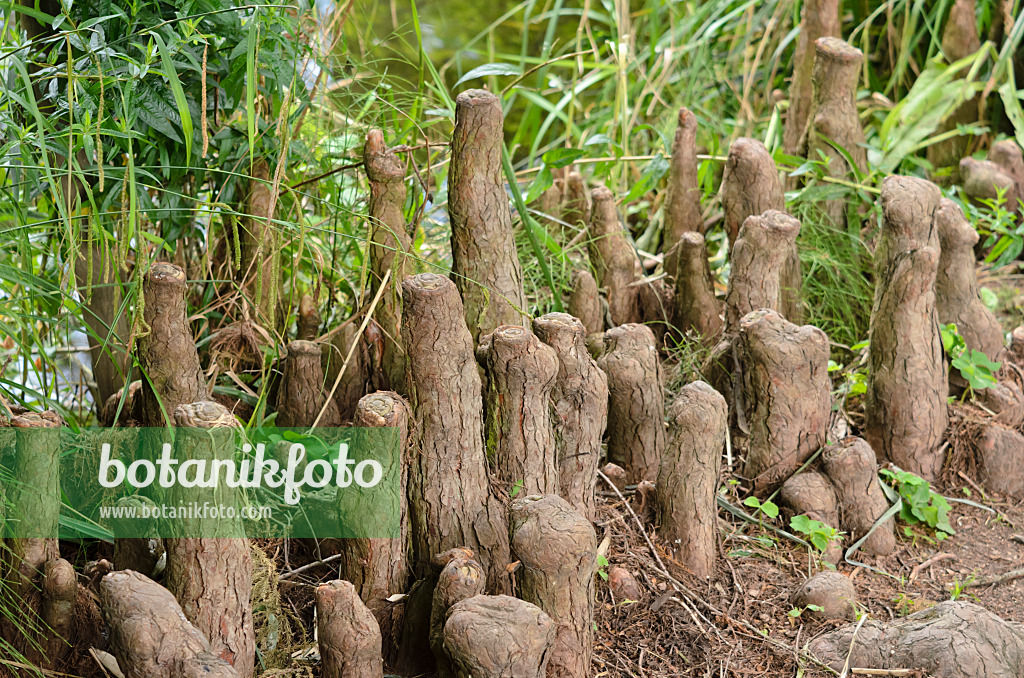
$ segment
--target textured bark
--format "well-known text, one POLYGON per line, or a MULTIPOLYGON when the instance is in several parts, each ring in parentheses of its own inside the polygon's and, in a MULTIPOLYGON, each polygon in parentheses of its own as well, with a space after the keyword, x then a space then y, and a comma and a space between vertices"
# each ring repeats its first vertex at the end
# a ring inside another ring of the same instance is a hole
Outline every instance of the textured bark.
POLYGON ((948 198, 942 198, 935 213, 935 220, 938 231, 941 249, 936 281, 936 305, 939 323, 944 326, 949 323, 955 323, 968 348, 981 351, 994 360, 999 360, 1004 348, 1003 334, 1000 324, 991 311, 985 306, 980 297, 976 273, 974 248, 979 239, 978 232, 967 221, 958 205, 948 198))
POLYGON ((544 611, 557 626, 547 671, 548 678, 584 678, 591 675, 591 656, 593 645, 594 605, 594 585, 597 551, 596 533, 590 521, 561 497, 549 495, 524 497, 513 504, 510 516, 511 544, 513 552, 522 565, 517 574, 520 597, 544 611))
POLYGON ((988 160, 980 161, 970 157, 964 157, 960 162, 959 166, 963 190, 966 195, 976 201, 996 201, 1002 193, 1004 208, 1011 212, 1015 211, 1018 204, 1018 187, 1012 176, 999 165, 988 160))
POLYGON ((556 631, 555 625, 547 614, 534 605, 505 595, 489 596, 480 595, 457 603, 449 611, 444 629, 444 648, 452 662, 457 678, 544 678, 556 631))
POLYGON ((889 177, 882 184, 883 227, 875 254, 875 293, 871 319, 868 380, 864 436, 876 453, 901 467, 930 481, 936 478, 942 466, 943 456, 938 450, 947 422, 947 377, 935 301, 935 284, 938 262, 938 232, 934 218, 941 196, 937 186, 923 180, 905 177, 889 177))
POLYGON ((785 261, 795 244, 801 226, 798 220, 782 212, 772 210, 746 218, 734 244, 731 258, 732 266, 726 300, 726 331, 732 333, 738 331, 740 319, 750 312, 764 308, 778 311, 785 316, 783 309, 781 271, 785 261))
POLYGON ((844 666, 885 670, 900 668, 915 669, 935 678, 1017 678, 1024 661, 1024 626, 1015 622, 1007 622, 977 605, 961 601, 945 601, 919 612, 887 622, 872 620, 848 625, 819 637, 811 642, 809 651, 839 673, 844 666))
MULTIPOLYGON (((837 38, 821 37, 815 43, 815 57, 813 73, 814 96, 809 121, 806 157, 816 161, 824 155, 828 162, 827 174, 832 177, 854 181, 853 168, 833 144, 845 150, 859 172, 867 172, 867 154, 864 134, 856 106, 856 92, 864 55, 860 50, 837 38)), ((824 210, 835 227, 846 229, 846 199, 825 201, 824 210)))
POLYGON ((430 619, 430 645, 437 662, 437 673, 439 678, 451 678, 454 674, 454 670, 444 650, 444 626, 448 610, 456 603, 484 593, 485 576, 481 567, 472 557, 460 556, 450 560, 441 571, 433 595, 430 619))
POLYGON ((382 360, 384 383, 380 385, 381 389, 400 391, 405 388, 405 354, 401 344, 401 315, 402 311, 401 284, 410 266, 407 258, 412 249, 412 243, 405 222, 404 207, 406 199, 405 168, 391 148, 387 148, 382 130, 373 129, 368 133, 364 151, 364 163, 370 187, 368 214, 370 221, 370 272, 371 294, 376 294, 387 271, 392 271, 391 279, 376 309, 375 317, 383 334, 382 360))
MULTIPOLYGON (((89 264, 85 254, 81 253, 76 261, 75 274, 79 284, 78 291, 83 300, 83 319, 90 332, 89 341, 94 387, 90 387, 96 405, 102 405, 127 382, 130 368, 130 357, 124 348, 128 335, 127 317, 122 307, 123 299, 120 277, 121 273, 112 260, 103 262, 104 252, 98 245, 85 244, 84 247, 91 247, 93 264, 90 278, 89 264), (104 280, 104 269, 109 265, 109 280, 104 280)), ((90 226, 89 237, 103 237, 95 234, 94 227, 90 226)))
POLYGON ((454 278, 463 300, 466 323, 474 340, 503 324, 522 324, 522 309, 527 308, 521 267, 515 247, 509 201, 504 185, 502 165, 503 115, 500 101, 495 95, 483 90, 468 90, 457 96, 449 175, 449 207, 454 278))
POLYGON ((854 619, 857 600, 853 584, 847 576, 835 571, 823 571, 809 578, 792 593, 791 600, 793 606, 803 611, 801 618, 805 615, 809 617, 827 620, 842 619, 854 619), (820 610, 804 609, 812 605, 821 608, 820 610))
POLYGON ((557 376, 551 393, 550 406, 551 420, 558 463, 559 494, 587 518, 592 520, 596 515, 595 492, 602 440, 607 423, 608 397, 608 378, 588 353, 585 343, 585 329, 580 320, 564 313, 551 313, 533 320, 534 331, 539 339, 554 349, 559 363, 557 376))
POLYGON ((643 591, 634 576, 631 572, 621 567, 611 567, 608 572, 608 584, 614 600, 619 603, 628 601, 635 602, 640 602, 643 598, 643 591))
POLYGON ((104 576, 100 584, 100 595, 103 613, 110 635, 110 648, 126 678, 165 678, 172 676, 183 678, 238 678, 240 674, 233 667, 214 652, 203 633, 187 620, 173 595, 157 583, 134 571, 117 571, 104 576))
MULTIPOLYGON (((826 448, 822 456, 824 467, 835 488, 840 505, 841 528, 849 534, 851 543, 863 538, 889 507, 878 481, 876 456, 870 445, 863 439, 851 436, 826 448)), ((891 518, 876 529, 864 543, 859 550, 872 555, 888 555, 895 549, 894 522, 891 518)))
POLYGON ((564 170, 555 170, 552 185, 539 196, 536 202, 537 208, 541 215, 540 220, 551 233, 559 233, 563 231, 563 227, 559 222, 561 215, 560 210, 564 192, 564 177, 559 175, 564 174, 564 170))
POLYGON ((322 369, 325 376, 324 384, 328 393, 333 386, 354 341, 356 347, 334 393, 333 399, 341 421, 352 421, 359 400, 367 393, 370 372, 368 351, 365 339, 358 333, 359 319, 355 318, 331 337, 330 343, 321 345, 322 357, 322 369))
POLYGON ((608 416, 608 459, 626 469, 631 484, 644 480, 656 480, 665 443, 663 380, 653 333, 645 325, 627 324, 609 330, 604 336, 605 352, 597 362, 607 375, 609 391, 608 416))
POLYGON ((637 262, 636 255, 619 220, 614 198, 610 190, 602 186, 595 189, 592 194, 593 202, 592 215, 589 224, 589 236, 588 247, 591 264, 595 272, 598 284, 605 289, 611 318, 615 326, 639 321, 637 288, 632 285, 636 277, 635 267, 637 262))
POLYGON ((353 585, 348 581, 335 580, 317 586, 315 593, 318 638, 323 678, 380 678, 384 675, 381 651, 382 644, 380 630, 374 617, 361 600, 353 585))
MULTIPOLYGON (((811 471, 807 471, 796 475, 792 476, 783 483, 779 496, 781 505, 787 507, 793 516, 805 515, 812 520, 816 520, 836 530, 840 529, 840 508, 835 489, 829 479, 822 474, 811 471)), ((842 556, 842 539, 834 539, 821 557, 827 562, 838 563, 842 556)))
POLYGON ((982 428, 979 434, 977 444, 982 471, 982 482, 988 490, 1008 495, 1015 498, 1024 498, 1024 437, 1016 430, 993 423, 989 423, 982 428))
POLYGON ((145 298, 145 322, 150 328, 149 333, 138 338, 138 359, 142 371, 141 422, 144 427, 160 427, 171 425, 175 408, 181 404, 205 400, 209 394, 201 369, 195 342, 187 323, 186 278, 183 270, 175 265, 161 262, 153 265, 146 276, 143 287, 145 298))
POLYGON ((840 36, 841 28, 839 0, 809 0, 802 5, 799 37, 793 58, 794 70, 789 92, 789 106, 787 111, 783 139, 783 148, 788 155, 798 155, 805 145, 806 131, 813 96, 812 75, 815 58, 815 43, 819 38, 829 36, 840 36))
POLYGON ((305 341, 314 341, 319 334, 319 329, 321 322, 321 317, 317 308, 315 299, 310 294, 305 294, 300 298, 297 326, 297 339, 305 341))
MULTIPOLYGON (((166 552, 163 539, 159 537, 160 532, 159 521, 155 519, 147 522, 144 536, 137 538, 122 538, 114 540, 114 564, 118 570, 131 569, 149 577, 156 576, 157 565, 166 552)), ((132 495, 117 499, 116 505, 126 507, 134 506, 136 512, 144 506, 156 510, 156 504, 151 498, 140 495, 132 495)), ((138 523, 136 519, 129 522, 132 527, 119 528, 115 519, 110 526, 115 534, 122 533, 118 529, 138 529, 138 523)))
POLYGON ((436 664, 430 645, 430 627, 433 595, 438 579, 437 573, 431 572, 428 577, 417 581, 410 589, 408 595, 403 601, 403 614, 401 636, 397 649, 397 657, 392 667, 397 674, 404 676, 419 676, 436 671, 436 664))
POLYGON ((45 563, 42 584, 42 600, 41 619, 45 626, 41 643, 45 659, 45 665, 49 667, 62 667, 72 647, 76 600, 78 592, 77 575, 71 563, 61 558, 54 558, 45 563))
POLYGON ((690 232, 681 235, 675 247, 676 272, 674 301, 673 326, 681 336, 691 332, 701 337, 705 344, 709 344, 716 340, 722 330, 723 324, 721 306, 714 294, 713 282, 708 271, 707 255, 704 237, 698 233, 690 232))
POLYGON ((741 227, 748 217, 759 215, 768 210, 784 211, 784 193, 775 164, 762 142, 748 138, 738 138, 731 146, 725 166, 721 190, 722 203, 725 215, 725 226, 731 246, 735 246, 741 227))
POLYGON ((1014 180, 1016 189, 1015 194, 1018 202, 1009 204, 1007 210, 1018 212, 1018 220, 1024 217, 1024 207, 1019 201, 1024 199, 1024 155, 1021 148, 1014 139, 1006 139, 995 143, 991 146, 988 155, 988 160, 996 164, 1008 175, 1014 180))
POLYGON ((664 215, 664 239, 662 250, 665 254, 664 269, 669 277, 676 277, 677 253, 674 248, 686 232, 704 233, 700 202, 701 192, 698 182, 698 166, 696 142, 697 122, 693 113, 685 108, 681 108, 678 115, 678 125, 673 142, 664 215))
POLYGON ((241 211, 243 215, 240 226, 241 258, 236 276, 243 285, 248 299, 255 307, 258 323, 272 332, 276 327, 276 308, 280 297, 281 275, 281 244, 277 226, 273 223, 272 202, 272 182, 269 169, 265 159, 257 158, 251 167, 251 176, 248 193, 241 211))
POLYGON ((343 555, 339 568, 339 576, 352 583, 360 597, 376 614, 385 606, 384 600, 392 594, 405 592, 409 578, 408 550, 410 537, 407 505, 408 465, 407 443, 409 434, 410 411, 406 401, 396 393, 383 391, 364 396, 358 403, 353 423, 356 427, 379 428, 384 427, 395 428, 398 442, 397 457, 390 460, 392 464, 401 465, 398 516, 400 530, 398 538, 348 538, 340 541, 339 552, 343 555))
POLYGON ((578 171, 570 171, 566 177, 565 191, 563 201, 564 206, 562 216, 563 221, 574 230, 583 230, 591 221, 591 201, 585 180, 578 171))
POLYGON ((603 309, 596 280, 590 272, 577 270, 572 274, 572 287, 568 303, 568 310, 571 315, 578 318, 584 325, 587 336, 603 332, 605 326, 603 309))
POLYGON ((656 339, 656 345, 660 347, 664 346, 664 338, 671 326, 671 322, 674 311, 674 286, 670 286, 666 278, 658 278, 650 280, 638 280, 634 285, 636 292, 638 314, 639 320, 651 329, 656 339))
POLYGON ((473 340, 465 324, 462 303, 454 283, 437 274, 419 274, 403 282, 403 344, 408 352, 407 385, 414 421, 410 447, 409 493, 414 569, 420 577, 427 575, 431 556, 462 545, 472 549, 487 573, 489 591, 508 592, 510 583, 504 567, 508 564, 508 533, 504 507, 489 491, 483 440, 482 387, 473 349, 473 340))
POLYGON ((118 415, 118 409, 124 394, 124 387, 120 388, 107 399, 100 413, 100 421, 102 426, 128 426, 137 405, 136 399, 141 398, 140 393, 143 381, 137 380, 131 382, 128 386, 128 394, 121 409, 120 415, 118 415))
POLYGON ((703 579, 713 575, 716 552, 717 514, 716 494, 728 423, 728 409, 724 398, 706 383, 698 381, 686 385, 668 408, 669 428, 667 447, 661 461, 657 484, 657 503, 660 514, 661 536, 674 552, 677 560, 695 575, 703 579))
POLYGON ((990 387, 975 392, 975 397, 978 402, 993 413, 992 421, 1002 424, 1011 428, 1019 428, 1024 421, 1024 396, 1019 385, 1013 381, 1004 380, 990 387))
POLYGON ((831 414, 831 382, 828 374, 829 344, 825 333, 813 326, 795 326, 773 310, 762 309, 748 314, 740 322, 739 343, 740 363, 744 366, 742 378, 744 413, 751 434, 744 475, 754 481, 755 491, 759 492, 780 484, 825 443, 831 414))
POLYGON ((559 492, 558 462, 549 404, 559 367, 558 357, 554 349, 541 342, 530 330, 520 326, 502 325, 488 336, 480 351, 486 356, 487 387, 485 394, 486 423, 485 428, 488 456, 494 459, 498 477, 510 488, 517 487, 526 494, 559 492))
POLYGON ((327 408, 319 422, 319 427, 336 427, 341 425, 341 418, 336 401, 328 399, 331 383, 326 383, 322 367, 322 350, 320 345, 311 341, 297 340, 288 344, 286 357, 283 362, 282 376, 277 395, 277 413, 276 425, 283 427, 311 427, 326 404, 327 408))
MULTIPOLYGON (((177 598, 185 615, 209 640, 213 652, 232 665, 243 678, 254 675, 255 639, 252 615, 252 570, 249 546, 240 518, 233 519, 176 519, 175 524, 184 536, 165 540, 167 552, 167 587, 177 598)), ((236 448, 234 435, 238 423, 226 408, 212 401, 177 406, 174 413, 178 434, 176 456, 180 459, 233 459, 236 448)), ((170 503, 177 505, 190 501, 209 502, 214 506, 240 506, 238 490, 225 485, 202 492, 189 491, 181 496, 172 488, 170 503)))

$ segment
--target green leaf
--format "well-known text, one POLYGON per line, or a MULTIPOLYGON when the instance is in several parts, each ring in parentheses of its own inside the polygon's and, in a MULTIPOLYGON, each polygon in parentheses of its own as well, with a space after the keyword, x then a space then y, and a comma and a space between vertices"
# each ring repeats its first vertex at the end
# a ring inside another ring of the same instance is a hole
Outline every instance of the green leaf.
MULTIPOLYGON (((184 137, 186 149, 186 164, 190 164, 193 135, 193 124, 185 95, 169 51, 161 35, 157 32, 153 32, 153 37, 158 47, 165 72, 165 75, 168 79, 177 107, 184 137)), ((204 107, 205 102, 201 102, 204 107)))
POLYGON ((259 24, 257 20, 259 9, 257 6, 251 19, 246 42, 246 112, 249 147, 250 163, 254 162, 256 124, 255 113, 255 98, 257 85, 256 70, 256 52, 257 33, 259 24))
POLYGON ((563 148, 561 147, 550 150, 543 155, 542 159, 546 165, 554 169, 563 168, 575 162, 586 155, 586 151, 581 149, 563 148))
POLYGON ((467 81, 478 78, 492 76, 517 76, 522 75, 522 70, 518 67, 511 64, 501 63, 487 63, 472 69, 464 75, 455 83, 455 88, 467 81))
POLYGON ((770 518, 775 519, 779 514, 779 508, 776 504, 769 500, 764 501, 760 507, 762 512, 770 518))

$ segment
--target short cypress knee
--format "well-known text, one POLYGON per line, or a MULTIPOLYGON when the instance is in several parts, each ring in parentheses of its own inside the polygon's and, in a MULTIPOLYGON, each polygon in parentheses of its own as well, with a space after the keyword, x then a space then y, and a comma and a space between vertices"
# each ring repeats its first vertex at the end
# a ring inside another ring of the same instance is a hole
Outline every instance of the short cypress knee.
POLYGON ((478 595, 455 604, 449 611, 444 629, 444 648, 454 666, 456 678, 544 678, 555 638, 556 628, 549 616, 536 606, 524 601, 504 595, 492 596, 478 595))
POLYGON ((444 642, 444 626, 448 610, 458 602, 484 593, 485 577, 481 565, 467 554, 453 558, 443 567, 434 590, 430 618, 430 645, 437 661, 438 678, 452 678, 454 671, 443 646, 444 642))
POLYGON ((323 416, 319 420, 319 427, 337 427, 342 423, 336 401, 328 398, 332 384, 326 384, 321 362, 322 354, 321 345, 311 341, 296 340, 288 343, 287 354, 283 362, 282 376, 278 392, 276 425, 283 427, 307 427, 312 426, 326 405, 323 416))
MULTIPOLYGON (((865 439, 848 437, 843 440, 826 448, 822 456, 824 467, 835 488, 841 506, 842 528, 849 533, 851 542, 859 540, 870 531, 874 524, 890 508, 879 484, 875 453, 865 439)), ((894 550, 896 544, 893 529, 894 520, 890 518, 871 533, 860 549, 866 553, 876 555, 888 555, 894 550)))
POLYGON ((676 332, 684 336, 689 332, 693 332, 707 344, 715 341, 722 330, 723 324, 721 305, 714 295, 713 283, 708 272, 707 254, 704 237, 697 232, 688 232, 681 235, 675 249, 677 263, 676 268, 673 325, 676 332))
POLYGON ((569 314, 579 319, 585 327, 587 336, 603 332, 605 327, 604 312, 597 283, 593 275, 589 271, 579 270, 572 274, 572 287, 568 303, 569 314))
POLYGON ((353 585, 348 581, 336 580, 319 585, 315 591, 318 639, 323 678, 379 678, 383 677, 382 644, 379 626, 374 617, 361 601, 353 585))

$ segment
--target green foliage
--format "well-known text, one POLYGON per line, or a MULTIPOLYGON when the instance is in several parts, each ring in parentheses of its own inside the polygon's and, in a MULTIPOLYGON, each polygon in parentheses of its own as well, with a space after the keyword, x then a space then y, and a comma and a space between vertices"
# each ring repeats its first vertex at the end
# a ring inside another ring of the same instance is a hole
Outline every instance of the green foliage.
POLYGON ((814 520, 805 515, 798 515, 791 518, 790 527, 795 531, 806 536, 807 540, 820 552, 825 552, 833 542, 841 538, 842 533, 820 521, 814 520))
POLYGON ((948 515, 951 506, 943 496, 934 492, 927 481, 914 474, 902 470, 894 471, 882 468, 881 475, 895 490, 903 501, 899 517, 910 526, 923 525, 933 529, 936 540, 941 540, 955 533, 949 522, 948 515))
POLYGON ((770 500, 766 500, 762 502, 755 496, 751 496, 743 501, 743 505, 756 509, 755 514, 761 514, 772 520, 778 517, 779 513, 779 508, 775 503, 770 500))
POLYGON ((815 612, 822 612, 824 608, 814 604, 810 604, 804 607, 793 607, 786 615, 792 620, 796 620, 800 618, 805 611, 809 610, 815 612))
POLYGON ((609 562, 606 556, 599 554, 596 559, 597 565, 597 573, 603 580, 607 580, 608 576, 607 569, 609 565, 609 562))
POLYGON ((951 360, 952 367, 956 368, 967 382, 971 391, 988 388, 997 385, 997 380, 995 375, 1001 367, 1001 363, 992 361, 981 351, 968 349, 955 324, 949 323, 941 328, 941 335, 944 349, 951 360))

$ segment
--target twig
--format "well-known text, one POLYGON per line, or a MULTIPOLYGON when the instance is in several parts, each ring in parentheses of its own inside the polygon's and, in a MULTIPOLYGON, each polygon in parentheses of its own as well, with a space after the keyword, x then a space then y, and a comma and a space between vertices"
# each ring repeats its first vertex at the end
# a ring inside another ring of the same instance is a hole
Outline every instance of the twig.
POLYGON ((943 560, 950 559, 956 559, 955 555, 947 553, 939 553, 915 566, 910 573, 908 581, 913 582, 917 577, 921 571, 943 560))
POLYGON ((328 557, 302 566, 281 574, 278 577, 278 581, 286 580, 294 577, 304 572, 320 566, 334 562, 342 558, 346 554, 335 554, 328 557))
POLYGON ((980 578, 964 583, 963 588, 981 587, 1006 583, 1017 579, 1024 578, 1024 568, 1018 568, 993 577, 980 578))
POLYGON ((849 650, 841 673, 839 678, 846 678, 850 668, 849 664, 852 657, 853 651, 857 636, 860 630, 867 618, 867 615, 862 616, 854 630, 851 638, 849 650))
POLYGON ((850 674, 857 675, 884 676, 909 677, 920 675, 920 670, 916 669, 903 669, 905 668, 894 669, 852 668, 850 674))

